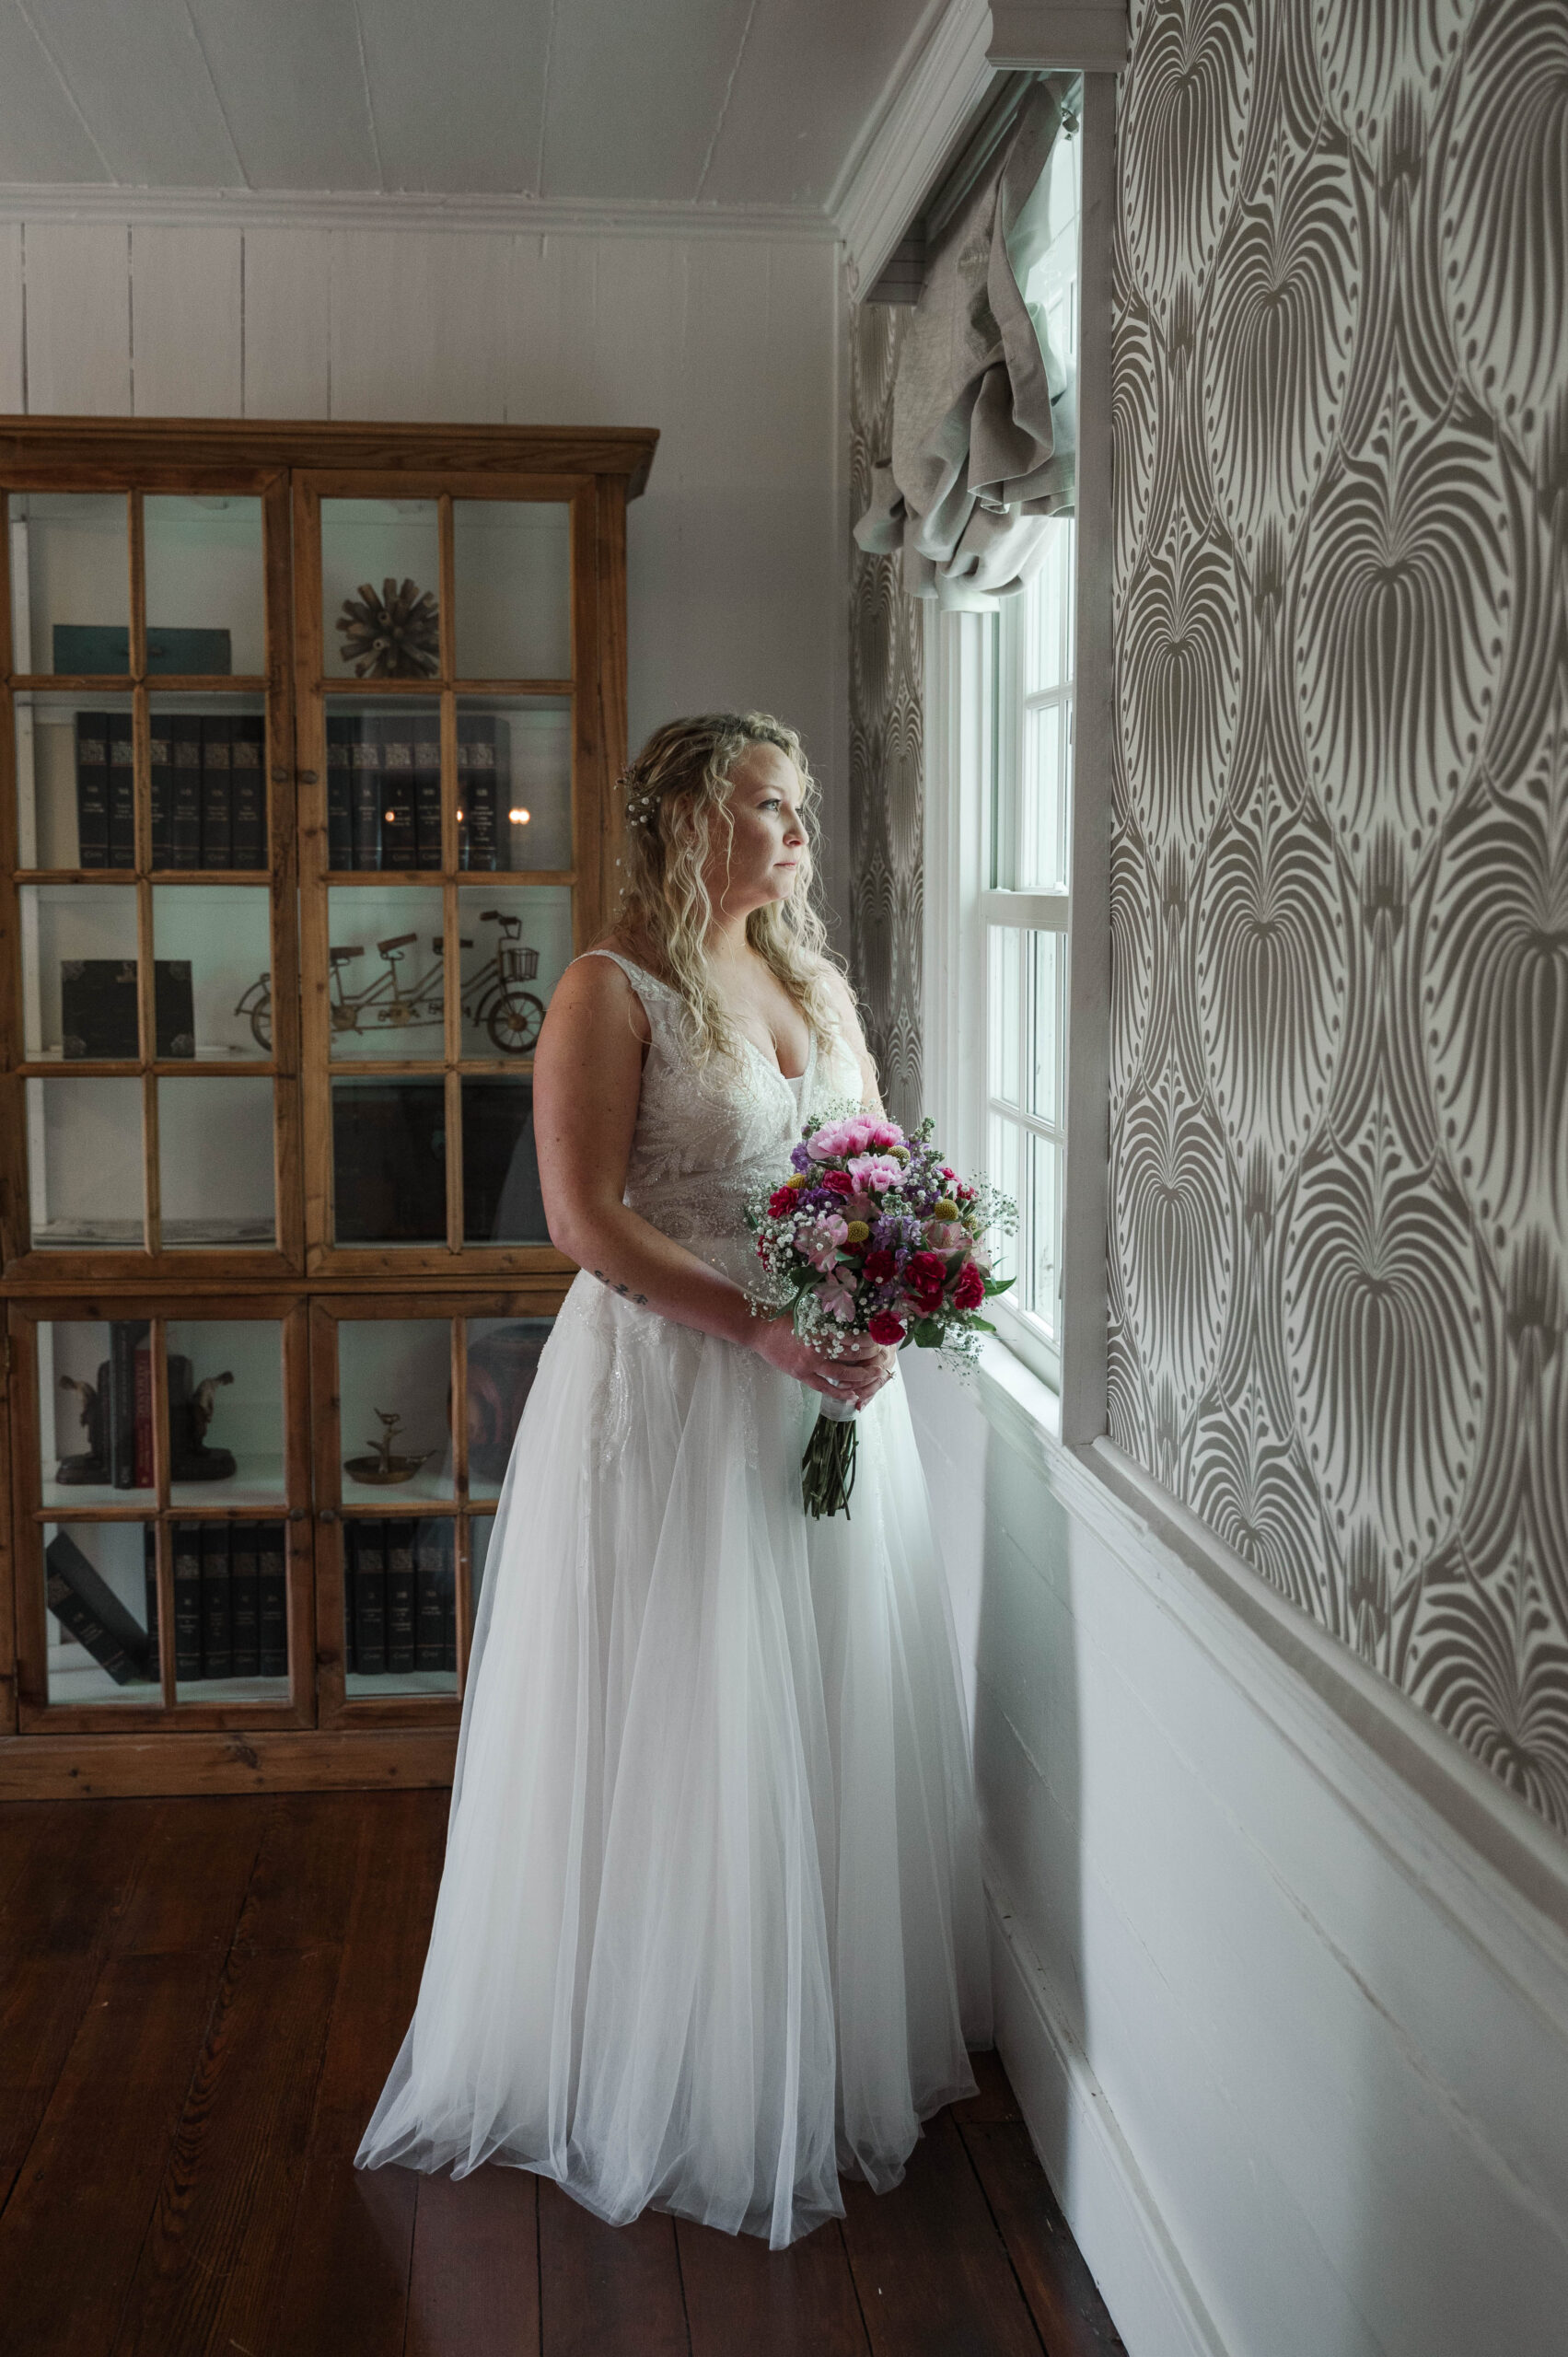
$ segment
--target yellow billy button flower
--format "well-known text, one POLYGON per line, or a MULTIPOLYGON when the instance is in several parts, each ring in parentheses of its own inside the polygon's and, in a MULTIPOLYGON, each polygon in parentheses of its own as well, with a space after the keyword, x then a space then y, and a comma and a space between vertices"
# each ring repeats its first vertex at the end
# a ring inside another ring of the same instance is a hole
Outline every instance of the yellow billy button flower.
POLYGON ((846 1225, 846 1241, 854 1247, 865 1243, 869 1239, 870 1228, 866 1222, 859 1220, 852 1220, 846 1225))
POLYGON ((806 1184, 806 1179, 803 1174, 796 1173, 793 1175, 784 1182, 786 1187, 796 1190, 801 1190, 806 1184))
POLYGON ((958 1204, 944 1197, 934 1205, 933 1216, 946 1222, 956 1222, 958 1217, 958 1204))

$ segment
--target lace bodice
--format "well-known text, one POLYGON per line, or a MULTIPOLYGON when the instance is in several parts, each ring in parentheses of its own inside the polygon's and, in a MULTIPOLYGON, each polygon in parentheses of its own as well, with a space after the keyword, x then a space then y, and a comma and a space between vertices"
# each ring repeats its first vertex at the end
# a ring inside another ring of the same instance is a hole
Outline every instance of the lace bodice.
POLYGON ((756 1266, 745 1221, 746 1202, 760 1184, 782 1180, 805 1116, 830 1099, 860 1098, 859 1062, 836 1028, 826 1051, 819 1054, 814 1035, 805 1073, 792 1081, 754 1043, 745 1041, 739 1058, 717 1059, 704 1071, 694 1064, 686 1045, 684 1007, 676 992, 618 953, 601 949, 586 954, 610 958, 623 970, 647 1013, 652 1037, 643 1073, 641 1096, 625 1189, 625 1202, 656 1227, 732 1275, 755 1282, 756 1266))

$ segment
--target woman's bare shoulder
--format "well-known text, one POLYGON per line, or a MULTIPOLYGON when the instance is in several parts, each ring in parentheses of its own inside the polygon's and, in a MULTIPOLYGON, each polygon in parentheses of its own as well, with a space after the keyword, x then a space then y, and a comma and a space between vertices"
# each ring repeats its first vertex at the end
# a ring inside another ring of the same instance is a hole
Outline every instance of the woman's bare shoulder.
POLYGON ((652 1036, 650 1021, 632 979, 615 959, 620 955, 637 964, 615 935, 608 935, 565 967, 552 994, 551 1010, 574 1026, 594 1026, 611 1018, 628 1024, 635 1036, 645 1043, 652 1036))

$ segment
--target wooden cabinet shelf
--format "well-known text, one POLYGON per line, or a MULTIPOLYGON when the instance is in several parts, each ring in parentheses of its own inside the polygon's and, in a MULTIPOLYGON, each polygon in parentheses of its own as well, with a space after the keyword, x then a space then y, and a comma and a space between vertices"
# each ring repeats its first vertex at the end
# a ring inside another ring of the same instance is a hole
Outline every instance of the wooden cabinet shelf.
POLYGON ((646 482, 654 431, 0 419, 0 1279, 6 1296, 5 1527, 0 1531, 0 1794, 430 1780, 447 1774, 501 1473, 539 1352, 573 1272, 546 1233, 531 1138, 532 1051, 555 980, 605 923, 615 853, 611 784, 625 758, 625 505, 646 482))

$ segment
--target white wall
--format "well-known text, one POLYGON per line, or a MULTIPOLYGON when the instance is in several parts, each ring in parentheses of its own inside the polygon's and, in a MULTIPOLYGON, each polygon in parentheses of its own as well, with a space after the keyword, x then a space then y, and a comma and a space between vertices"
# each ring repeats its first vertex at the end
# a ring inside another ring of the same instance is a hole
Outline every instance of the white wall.
POLYGON ((0 409, 71 412, 656 425, 662 435, 649 489, 629 512, 630 722, 633 744, 671 714, 720 705, 770 708, 798 726, 826 792, 830 842, 843 874, 847 540, 842 457, 839 250, 823 225, 766 235, 692 225, 519 232, 514 228, 362 226, 64 217, 13 194, 0 221, 0 409))
MULTIPOLYGON (((978 1782, 988 1852, 1001 2050, 1075 2233, 1134 2357, 1560 2357, 1568 2343, 1568 1941, 1456 1834, 1071 1451, 1035 1437, 993 1388, 967 1389, 918 1358, 907 1372, 972 1688, 978 1782)), ((1551 1836, 1516 1812, 1548 1874, 1551 1836)))

